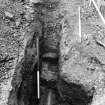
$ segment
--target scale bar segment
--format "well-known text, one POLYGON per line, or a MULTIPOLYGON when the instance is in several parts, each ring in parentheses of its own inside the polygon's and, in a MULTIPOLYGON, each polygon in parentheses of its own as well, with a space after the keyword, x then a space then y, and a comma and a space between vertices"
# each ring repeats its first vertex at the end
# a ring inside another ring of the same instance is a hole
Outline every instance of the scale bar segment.
POLYGON ((81 12, 80 14, 81 9, 79 5, 78 9, 79 15, 79 33, 80 43, 81 41, 81 12))

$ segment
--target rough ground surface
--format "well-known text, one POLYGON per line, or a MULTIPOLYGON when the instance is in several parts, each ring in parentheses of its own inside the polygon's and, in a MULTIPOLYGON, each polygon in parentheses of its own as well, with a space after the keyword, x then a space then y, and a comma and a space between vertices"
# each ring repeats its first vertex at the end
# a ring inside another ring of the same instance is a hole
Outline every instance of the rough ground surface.
MULTIPOLYGON (((45 15, 39 14, 40 19, 43 19, 43 22, 53 21, 59 21, 62 26, 60 48, 60 65, 61 73, 60 75, 65 78, 66 81, 71 82, 71 81, 78 84, 82 84, 88 89, 86 90, 90 90, 94 87, 96 91, 94 95, 93 101, 92 105, 104 105, 105 91, 105 35, 104 37, 105 31, 105 25, 101 20, 93 4, 89 7, 89 0, 61 0, 61 2, 59 6, 55 12, 47 14, 45 9, 43 9, 42 13, 47 15, 45 15), (81 42, 78 41, 79 37, 78 33, 79 29, 78 20, 78 9, 77 11, 79 5, 81 5, 81 15, 82 35, 81 42), (84 3, 82 2, 85 1, 84 3)), ((8 96, 11 104, 12 105, 18 105, 17 102, 18 104, 15 94, 16 90, 15 89, 20 87, 22 80, 22 76, 20 72, 23 70, 23 75, 24 73, 24 67, 22 66, 25 66, 26 74, 30 73, 30 72, 33 68, 34 63, 31 61, 35 61, 36 57, 35 55, 36 51, 35 46, 35 42, 32 42, 34 32, 39 32, 40 34, 41 27, 37 20, 37 16, 36 12, 41 12, 34 9, 33 11, 33 5, 28 2, 28 0, 24 0, 26 1, 24 3, 20 1, 10 0, 0 0, 0 105, 7 105, 8 100, 8 96), (12 94, 9 98, 9 92, 13 89, 14 94, 12 94), (30 65, 29 66, 26 64, 30 63, 30 65), (17 74, 14 74, 14 70, 15 72, 17 74)), ((24 87, 20 90, 24 90, 23 93, 24 95, 28 89, 28 91, 30 91, 31 84, 32 86, 31 81, 33 77, 30 76, 30 78, 25 80, 23 86, 24 87), (27 88, 27 85, 29 85, 30 87, 26 90, 24 89, 25 85, 27 88), (29 84, 25 83, 27 83, 27 80, 29 84)), ((98 5, 103 16, 105 17, 104 2, 104 1, 99 4, 98 5)), ((23 95, 20 99, 19 105, 23 105, 24 96, 23 95)), ((49 24, 45 24, 46 27, 49 24)), ((42 101, 41 105, 44 103, 42 101)), ((28 105, 28 103, 24 105, 28 105)), ((99 0, 94 0, 97 1, 99 0)), ((33 93, 28 93, 31 94, 33 93)))
POLYGON ((31 14, 32 11, 31 10, 30 6, 26 6, 29 5, 28 2, 24 4, 25 3, 19 2, 20 1, 15 2, 11 0, 0 0, 0 105, 7 105, 9 93, 12 88, 11 83, 12 78, 14 73, 14 71, 16 68, 16 66, 21 59, 23 58, 24 54, 25 44, 28 37, 29 39, 29 36, 27 35, 31 34, 33 25, 30 25, 33 18, 31 14))
MULTIPOLYGON (((104 69, 105 63, 105 46, 104 42, 105 38, 104 34, 105 30, 105 26, 102 21, 93 4, 92 3, 90 7, 85 5, 86 6, 82 6, 81 13, 82 36, 81 43, 77 40, 78 32, 77 28, 76 30, 76 22, 78 28, 78 24, 76 20, 78 20, 78 13, 77 13, 74 15, 70 16, 72 14, 68 14, 70 15, 64 17, 69 17, 69 20, 68 18, 65 19, 65 21, 69 21, 65 24, 65 28, 66 27, 63 32, 63 36, 61 44, 61 52, 62 58, 61 56, 63 66, 61 66, 62 70, 62 76, 68 81, 72 81, 76 83, 85 84, 83 85, 89 88, 87 89, 90 89, 95 86, 96 92, 93 99, 93 105, 104 105, 105 103, 105 102, 102 101, 104 97, 105 91, 105 87, 104 83, 105 77, 105 67, 104 69), (100 97, 103 97, 100 103, 100 97), (73 29, 72 29, 74 25, 75 28, 73 29), (75 22, 70 21, 72 20, 75 21, 75 22), (70 19, 71 18, 75 18, 74 19, 70 19), (69 77, 67 78, 64 77, 69 77), (72 37, 72 41, 71 39, 72 37)), ((104 10, 102 9, 105 6, 102 4, 101 3, 100 10, 103 15, 104 10), (103 7, 101 7, 102 5, 103 7)), ((76 7, 77 6, 73 7, 76 8, 76 7)))

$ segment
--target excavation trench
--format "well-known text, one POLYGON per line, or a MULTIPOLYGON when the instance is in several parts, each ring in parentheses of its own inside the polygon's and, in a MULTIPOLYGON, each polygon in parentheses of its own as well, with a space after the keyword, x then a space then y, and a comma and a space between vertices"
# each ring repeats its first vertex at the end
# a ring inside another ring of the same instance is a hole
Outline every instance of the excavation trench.
POLYGON ((27 43, 25 50, 24 57, 16 66, 15 72, 12 81, 12 89, 9 96, 8 101, 8 105, 47 105, 48 102, 47 97, 50 90, 51 92, 51 105, 87 105, 92 102, 93 94, 90 89, 87 93, 87 90, 83 84, 79 84, 68 82, 70 81, 65 81, 64 77, 60 76, 60 69, 59 65, 60 61, 60 53, 59 49, 60 39, 61 38, 60 33, 62 29, 62 24, 54 20, 56 20, 57 19, 53 19, 52 20, 53 16, 49 17, 47 21, 48 13, 50 16, 52 11, 53 12, 57 7, 55 6, 58 6, 57 2, 52 5, 49 5, 52 3, 48 2, 50 3, 36 3, 35 5, 37 9, 35 10, 39 12, 38 17, 41 22, 43 22, 43 24, 41 24, 42 30, 39 26, 41 25, 37 25, 38 22, 34 23, 36 24, 34 33, 35 33, 31 39, 27 43), (38 67, 40 71, 40 91, 41 89, 40 100, 38 104, 37 102, 37 77, 37 69, 38 67), (37 36, 41 36, 39 40, 39 61, 38 63, 37 56, 37 44, 36 42, 37 36), (43 32, 40 32, 40 28, 41 30, 43 32), (52 6, 53 8, 50 7, 52 6), (87 94, 90 93, 92 94, 87 94), (39 67, 38 66, 39 63, 39 67))
MULTIPOLYGON (((48 101, 48 95, 50 90, 51 92, 51 100, 50 100, 52 105, 59 105, 57 104, 64 105, 78 105, 79 102, 79 105, 87 105, 92 102, 93 94, 94 93, 91 93, 91 90, 87 92, 87 91, 83 85, 82 84, 80 85, 78 84, 65 81, 63 77, 60 77, 59 70, 59 52, 58 48, 54 49, 46 48, 49 46, 44 46, 46 42, 45 42, 39 46, 40 48, 40 52, 39 56, 40 60, 39 59, 40 68, 39 66, 40 72, 40 89, 41 93, 39 102, 37 99, 37 72, 37 61, 33 68, 31 70, 31 68, 33 61, 33 59, 27 60, 28 57, 24 58, 18 66, 20 65, 22 66, 19 72, 19 67, 17 67, 16 71, 15 72, 14 77, 12 81, 12 89, 10 93, 9 98, 8 105, 47 105, 48 101), (42 49, 42 53, 41 51, 42 49), (91 94, 89 94, 90 92, 91 94), (25 61, 26 60, 28 61, 25 61)), ((47 44, 50 45, 50 44, 51 43, 47 44)))

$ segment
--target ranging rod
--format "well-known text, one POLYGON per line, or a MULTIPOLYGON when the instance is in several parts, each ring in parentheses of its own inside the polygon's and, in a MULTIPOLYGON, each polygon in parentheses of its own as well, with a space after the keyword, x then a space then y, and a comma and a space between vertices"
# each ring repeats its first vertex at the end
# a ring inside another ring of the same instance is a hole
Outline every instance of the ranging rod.
POLYGON ((105 24, 105 20, 103 16, 98 7, 95 1, 93 0, 91 0, 91 1, 95 7, 103 23, 104 24, 105 24))
POLYGON ((40 99, 40 78, 39 65, 40 67, 39 60, 39 37, 37 37, 36 40, 37 53, 37 98, 40 99))
POLYGON ((81 33, 81 15, 80 10, 81 12, 81 7, 79 5, 78 9, 79 17, 79 40, 81 43, 81 36, 82 38, 81 33))

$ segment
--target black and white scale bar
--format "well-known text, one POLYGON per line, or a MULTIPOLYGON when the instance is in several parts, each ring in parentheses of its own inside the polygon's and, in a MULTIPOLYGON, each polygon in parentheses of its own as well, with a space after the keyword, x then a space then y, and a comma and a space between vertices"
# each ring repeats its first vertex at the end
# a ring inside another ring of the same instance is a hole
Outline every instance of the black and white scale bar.
POLYGON ((40 99, 40 78, 39 65, 40 65, 39 62, 39 38, 38 36, 36 40, 37 46, 37 98, 40 99))

